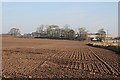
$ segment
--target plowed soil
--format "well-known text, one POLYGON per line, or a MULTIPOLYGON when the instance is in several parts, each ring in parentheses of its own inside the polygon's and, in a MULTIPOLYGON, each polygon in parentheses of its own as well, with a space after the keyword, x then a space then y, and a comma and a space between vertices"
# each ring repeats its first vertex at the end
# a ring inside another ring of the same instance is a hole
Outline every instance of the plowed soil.
POLYGON ((108 50, 97 48, 90 47, 86 45, 85 46, 85 42, 76 41, 64 40, 60 40, 40 39, 35 39, 21 38, 7 37, 3 37, 2 40, 2 65, 2 77, 5 78, 16 78, 14 77, 21 78, 106 78, 106 79, 110 78, 119 79, 120 73, 119 62, 119 58, 120 56, 114 52, 108 50))

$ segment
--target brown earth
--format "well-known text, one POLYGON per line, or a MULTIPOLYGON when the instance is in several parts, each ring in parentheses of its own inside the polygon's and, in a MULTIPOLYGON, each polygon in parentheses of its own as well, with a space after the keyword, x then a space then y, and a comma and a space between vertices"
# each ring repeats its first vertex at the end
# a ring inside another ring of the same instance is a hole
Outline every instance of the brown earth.
POLYGON ((85 46, 85 42, 76 41, 60 40, 39 39, 37 39, 19 38, 9 37, 2 37, 2 77, 7 78, 16 78, 14 77, 21 78, 107 78, 116 78, 118 79, 120 75, 119 69, 119 58, 120 56, 114 52, 108 50, 90 47, 86 45, 85 46))

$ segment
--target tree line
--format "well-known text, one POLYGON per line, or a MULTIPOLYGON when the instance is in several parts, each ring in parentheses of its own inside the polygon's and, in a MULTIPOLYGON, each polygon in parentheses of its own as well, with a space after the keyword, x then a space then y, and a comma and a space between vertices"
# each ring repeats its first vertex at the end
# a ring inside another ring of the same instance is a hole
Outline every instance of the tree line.
MULTIPOLYGON (((57 25, 41 25, 37 28, 35 32, 33 32, 30 34, 29 35, 35 38, 45 38, 56 39, 60 39, 75 40, 84 40, 88 39, 88 34, 89 34, 86 28, 84 27, 78 28, 77 31, 76 31, 69 27, 71 26, 67 24, 62 28, 61 28, 57 25)), ((20 29, 16 28, 11 28, 9 32, 7 33, 13 36, 18 36, 18 37, 22 36, 20 32, 20 29)), ((100 29, 99 28, 98 33, 95 34, 99 35, 98 37, 98 41, 99 39, 100 41, 105 39, 106 35, 106 31, 105 33, 104 29, 100 29)))

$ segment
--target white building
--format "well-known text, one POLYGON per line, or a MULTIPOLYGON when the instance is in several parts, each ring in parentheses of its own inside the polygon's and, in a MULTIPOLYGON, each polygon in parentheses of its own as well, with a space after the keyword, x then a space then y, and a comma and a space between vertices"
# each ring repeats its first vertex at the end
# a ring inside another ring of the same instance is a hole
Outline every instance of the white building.
POLYGON ((98 34, 94 33, 90 33, 86 36, 88 36, 88 40, 92 40, 96 41, 99 36, 98 34))

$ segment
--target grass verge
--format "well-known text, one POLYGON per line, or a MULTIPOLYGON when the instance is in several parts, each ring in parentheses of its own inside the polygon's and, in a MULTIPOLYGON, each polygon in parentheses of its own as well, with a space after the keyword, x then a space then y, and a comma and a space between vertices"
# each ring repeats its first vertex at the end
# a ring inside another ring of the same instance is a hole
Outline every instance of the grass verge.
POLYGON ((120 54, 120 46, 106 46, 98 45, 94 45, 91 43, 87 43, 86 45, 94 47, 99 48, 107 49, 115 52, 119 54, 120 54))

